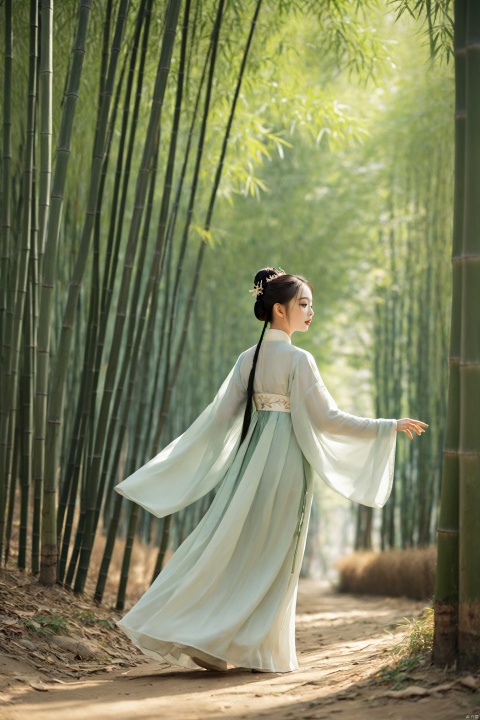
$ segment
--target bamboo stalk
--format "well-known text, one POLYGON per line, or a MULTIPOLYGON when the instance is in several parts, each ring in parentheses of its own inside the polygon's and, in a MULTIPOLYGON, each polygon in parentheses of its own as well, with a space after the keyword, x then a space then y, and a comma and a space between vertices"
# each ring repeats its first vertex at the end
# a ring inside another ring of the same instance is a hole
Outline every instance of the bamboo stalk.
MULTIPOLYGON (((26 569, 28 534, 29 495, 32 475, 32 440, 33 418, 33 349, 31 345, 33 312, 33 291, 32 284, 29 284, 27 290, 27 300, 25 312, 25 329, 24 377, 21 387, 21 455, 20 474, 21 482, 19 538, 18 559, 17 564, 20 569, 26 569)), ((31 271, 33 263, 30 264, 31 271)))
POLYGON ((444 264, 440 259, 446 256, 447 244, 445 240, 446 234, 445 229, 448 225, 448 219, 442 216, 445 206, 444 198, 445 172, 446 166, 444 152, 440 151, 436 158, 436 166, 430 176, 431 193, 431 201, 428 205, 429 251, 430 260, 427 271, 429 283, 430 307, 435 308, 436 312, 428 313, 428 329, 431 349, 431 371, 428 375, 428 383, 425 387, 427 412, 426 419, 432 425, 426 445, 427 487, 428 501, 424 532, 424 545, 430 545, 434 538, 437 504, 440 482, 441 450, 438 443, 443 441, 442 421, 445 415, 441 407, 445 405, 447 394, 447 384, 443 382, 444 376, 442 366, 447 355, 448 342, 446 338, 447 318, 442 311, 445 304, 445 292, 439 292, 439 284, 445 274, 443 270, 444 264))
POLYGON ((459 498, 460 520, 459 555, 458 665, 461 669, 473 671, 480 669, 480 524, 477 519, 480 506, 480 420, 478 410, 480 406, 480 326, 478 320, 478 305, 480 282, 480 205, 478 201, 478 189, 480 182, 480 96, 478 92, 478 80, 480 76, 480 4, 470 0, 467 4, 465 95, 466 118, 465 129, 465 183, 463 240, 460 262, 462 269, 460 378, 460 423, 459 456, 460 487, 459 498))
POLYGON ((103 25, 102 59, 101 60, 100 76, 98 100, 98 108, 101 104, 101 98, 104 91, 107 76, 109 53, 109 45, 111 29, 111 23, 113 11, 113 0, 107 0, 103 25))
MULTIPOLYGON (((411 523, 412 517, 411 509, 412 495, 412 473, 407 463, 407 448, 401 445, 397 450, 401 469, 400 474, 400 535, 402 548, 412 547, 412 527, 411 523)), ((404 311, 405 325, 404 331, 405 337, 405 346, 404 351, 407 356, 412 346, 412 338, 413 324, 412 320, 413 302, 413 291, 410 287, 413 276, 414 234, 407 229, 405 247, 405 262, 404 269, 405 279, 403 285, 405 289, 405 307, 404 311)), ((404 374, 408 371, 404 366, 400 381, 403 385, 404 374)), ((410 198, 410 186, 406 190, 407 202, 410 198)), ((409 363, 405 362, 407 368, 409 363)))
POLYGON ((130 565, 138 517, 138 505, 130 502, 129 513, 129 517, 124 554, 121 571, 120 580, 115 609, 119 611, 123 610, 125 605, 125 599, 130 565))
POLYGON ((16 495, 17 484, 17 480, 20 474, 22 435, 19 424, 15 429, 15 441, 13 445, 12 470, 10 482, 6 523, 5 536, 5 565, 8 561, 10 552, 10 546, 16 495))
POLYGON ((38 290, 38 231, 35 169, 34 167, 32 187, 31 248, 25 310, 24 329, 23 376, 20 395, 21 403, 21 419, 20 506, 20 519, 18 561, 18 567, 22 569, 26 568, 28 533, 29 498, 33 475, 33 459, 32 455, 33 441, 33 418, 35 375, 36 333, 36 298, 38 290))
MULTIPOLYGON (((34 467, 35 495, 36 499, 34 521, 39 526, 39 516, 43 485, 45 454, 45 442, 49 363, 57 250, 60 230, 65 188, 73 127, 78 98, 91 9, 91 0, 80 0, 78 9, 77 28, 73 51, 73 57, 68 80, 58 140, 54 174, 51 191, 51 199, 45 245, 45 253, 42 265, 42 281, 38 333, 35 411, 34 467)), ((39 556, 39 527, 32 541, 32 568, 35 573, 40 569, 39 556)), ((44 580, 49 583, 54 581, 53 563, 49 562, 44 571, 44 580)), ((51 505, 49 515, 55 512, 55 494, 50 492, 51 505)), ((56 545, 56 528, 55 539, 45 537, 45 541, 56 545)))
POLYGON ((467 0, 455 0, 454 8, 455 98, 455 174, 452 264, 452 294, 448 394, 440 512, 437 533, 437 567, 434 598, 435 620, 433 658, 435 664, 442 666, 453 662, 457 658, 459 558, 459 459, 460 375, 459 368, 461 333, 461 299, 462 271, 457 259, 461 253, 463 237, 466 145, 465 130, 465 71, 466 14, 467 0))
POLYGON ((52 170, 51 166, 52 134, 52 116, 53 56, 53 0, 41 0, 41 22, 39 88, 40 101, 39 105, 40 111, 40 160, 39 183, 39 236, 38 240, 39 248, 39 262, 43 256, 50 199, 50 190, 52 170))
MULTIPOLYGON (((425 358, 425 362, 419 362, 416 372, 417 380, 416 396, 418 404, 418 408, 422 408, 424 417, 430 422, 427 411, 430 394, 431 360, 431 339, 429 329, 429 323, 430 313, 419 312, 417 320, 418 325, 416 358, 425 358)), ((428 533, 429 525, 428 518, 430 499, 428 489, 430 471, 429 454, 430 435, 427 442, 419 444, 417 466, 418 477, 416 499, 417 545, 424 546, 428 543, 428 533)), ((431 308, 431 264, 429 260, 431 254, 430 226, 427 222, 425 232, 426 237, 422 245, 422 251, 425 255, 424 277, 419 289, 418 301, 421 308, 431 308)), ((426 195, 430 197, 428 190, 426 195)), ((419 414, 417 410, 415 417, 419 414)))
POLYGON ((103 596, 108 575, 108 571, 111 561, 119 524, 123 497, 118 493, 116 493, 112 514, 110 519, 106 542, 97 581, 94 597, 96 602, 101 603, 103 596))
POLYGON ((77 569, 80 556, 81 546, 83 536, 86 522, 86 513, 81 513, 79 518, 77 531, 74 545, 72 550, 68 569, 65 580, 65 587, 72 588, 75 575, 77 569))
POLYGON ((172 522, 172 514, 164 518, 159 550, 154 571, 151 582, 153 583, 156 578, 161 571, 164 564, 165 558, 166 553, 168 548, 170 538, 170 534, 172 522))
MULTIPOLYGON (((17 274, 18 280, 17 293, 14 299, 15 306, 9 372, 9 384, 7 390, 6 410, 8 414, 3 415, 7 426, 2 426, 2 434, 8 432, 5 469, 5 481, 8 488, 11 480, 13 456, 13 444, 17 419, 17 410, 21 347, 28 277, 31 237, 32 191, 35 139, 35 125, 37 81, 38 33, 38 5, 37 0, 30 0, 29 74, 28 85, 27 116, 27 131, 25 147, 25 163, 23 175, 23 206, 20 255, 18 259, 17 274)), ((0 525, 0 537, 3 537, 3 529, 0 525)), ((14 485, 12 477, 12 490, 14 485)))
MULTIPOLYGON (((7 279, 10 273, 11 203, 11 160, 12 156, 11 141, 12 121, 11 106, 12 84, 13 42, 12 17, 12 0, 5 0, 4 7, 5 16, 4 35, 5 39, 3 97, 3 151, 2 211, 1 272, 2 281, 0 289, 0 334, 1 356, 6 359, 9 355, 7 325, 7 279)), ((3 554, 4 528, 6 493, 6 436, 2 434, 0 438, 0 561, 3 554)), ((2 366, 0 377, 0 428, 4 428, 8 417, 7 398, 7 374, 2 366)))

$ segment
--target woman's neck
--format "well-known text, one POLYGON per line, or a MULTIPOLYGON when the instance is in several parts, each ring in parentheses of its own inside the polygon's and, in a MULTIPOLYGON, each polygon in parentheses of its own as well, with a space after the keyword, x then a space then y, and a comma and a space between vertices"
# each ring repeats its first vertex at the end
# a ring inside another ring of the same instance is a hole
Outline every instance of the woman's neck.
POLYGON ((291 339, 292 332, 287 325, 287 323, 279 323, 278 321, 270 324, 270 329, 275 330, 279 330, 286 333, 291 339))

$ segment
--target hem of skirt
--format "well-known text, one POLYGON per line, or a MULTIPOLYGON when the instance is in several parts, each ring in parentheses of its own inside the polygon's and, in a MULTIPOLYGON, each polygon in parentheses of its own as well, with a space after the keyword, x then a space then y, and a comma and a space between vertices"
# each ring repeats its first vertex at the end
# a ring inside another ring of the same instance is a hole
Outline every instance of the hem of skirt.
MULTIPOLYGON (((206 659, 211 658, 232 665, 238 669, 254 670, 264 673, 289 673, 298 670, 298 664, 293 668, 279 670, 279 669, 268 668, 236 662, 224 657, 214 656, 202 649, 173 640, 160 638, 149 635, 153 640, 174 644, 181 650, 183 654, 191 658, 195 656, 186 651, 190 649, 193 653, 198 652, 205 656, 206 659)), ((144 647, 138 637, 136 632, 124 625, 121 620, 115 623, 128 636, 135 646, 141 650, 144 654, 153 659, 162 661, 172 665, 182 667, 191 670, 195 670, 200 669, 193 660, 185 662, 175 658, 170 659, 166 656, 154 650, 144 647)))

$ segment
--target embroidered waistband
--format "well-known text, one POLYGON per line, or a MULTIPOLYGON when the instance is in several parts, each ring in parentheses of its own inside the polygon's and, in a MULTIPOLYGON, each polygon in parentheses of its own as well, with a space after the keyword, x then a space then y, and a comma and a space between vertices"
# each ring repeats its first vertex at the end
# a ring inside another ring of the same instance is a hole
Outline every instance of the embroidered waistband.
POLYGON ((253 397, 256 409, 264 411, 271 411, 290 412, 291 407, 290 404, 290 397, 276 394, 258 393, 254 393, 253 397))

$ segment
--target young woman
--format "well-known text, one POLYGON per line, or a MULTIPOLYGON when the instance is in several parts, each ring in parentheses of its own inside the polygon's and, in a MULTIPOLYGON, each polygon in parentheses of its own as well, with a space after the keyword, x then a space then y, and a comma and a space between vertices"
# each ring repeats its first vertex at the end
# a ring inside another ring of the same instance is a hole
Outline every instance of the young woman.
POLYGON ((118 624, 146 655, 185 667, 227 670, 227 664, 269 672, 288 672, 298 668, 295 650, 295 610, 297 586, 305 544, 315 474, 344 497, 369 506, 382 507, 390 495, 397 431, 420 435, 428 425, 415 419, 367 419, 339 411, 323 383, 312 355, 290 344, 293 331, 307 332, 313 317, 311 284, 302 277, 269 267, 258 272, 254 279, 255 316, 265 324, 258 344, 242 353, 213 401, 186 432, 115 489, 160 518, 189 505, 218 485, 213 503, 197 527, 177 550, 152 585, 118 624))

